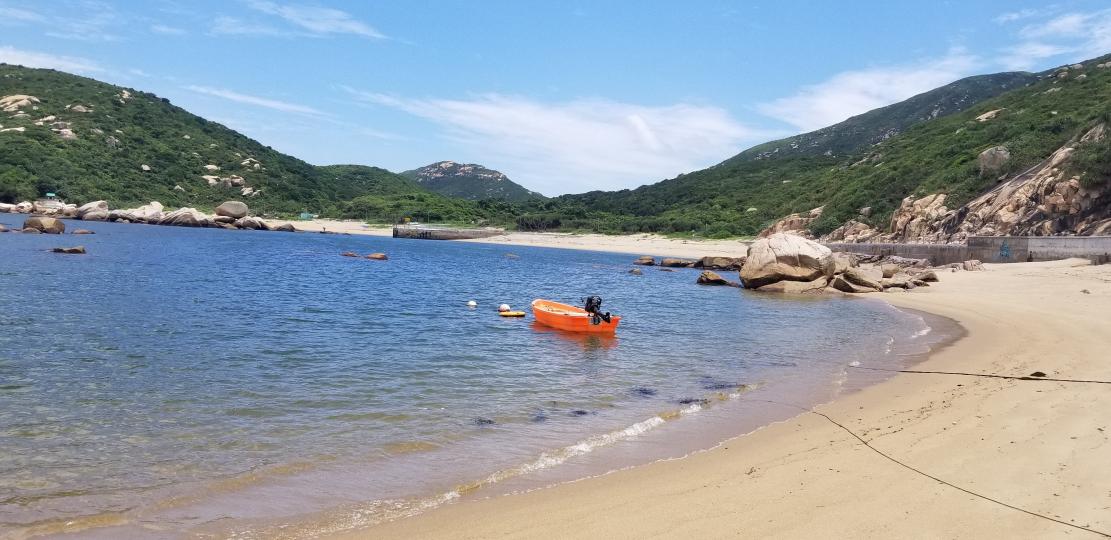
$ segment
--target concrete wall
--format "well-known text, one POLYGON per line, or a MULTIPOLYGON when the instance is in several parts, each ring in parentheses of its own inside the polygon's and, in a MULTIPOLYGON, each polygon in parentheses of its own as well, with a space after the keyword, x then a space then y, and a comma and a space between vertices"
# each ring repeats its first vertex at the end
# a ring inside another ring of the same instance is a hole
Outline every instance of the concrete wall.
POLYGON ((394 226, 393 231, 393 237, 398 238, 426 239, 437 240, 455 240, 485 238, 506 234, 503 229, 472 229, 437 227, 407 226, 394 226))
POLYGON ((925 258, 935 265, 941 265, 973 259, 994 263, 1057 260, 1076 257, 1089 259, 1098 264, 1111 262, 1111 236, 1098 236, 1082 237, 1073 236, 1069 237, 969 237, 967 245, 949 244, 934 244, 832 243, 827 245, 831 250, 872 255, 894 255, 911 258, 925 258))

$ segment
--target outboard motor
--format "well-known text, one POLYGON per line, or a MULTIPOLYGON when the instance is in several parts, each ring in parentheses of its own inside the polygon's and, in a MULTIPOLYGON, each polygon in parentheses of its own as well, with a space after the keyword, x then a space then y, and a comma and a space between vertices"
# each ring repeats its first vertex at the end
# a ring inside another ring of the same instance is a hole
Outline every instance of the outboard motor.
POLYGON ((611 314, 608 312, 602 313, 600 310, 602 303, 602 298, 599 296, 590 296, 584 299, 584 310, 592 315, 592 324, 597 325, 604 321, 608 324, 611 320, 611 314))

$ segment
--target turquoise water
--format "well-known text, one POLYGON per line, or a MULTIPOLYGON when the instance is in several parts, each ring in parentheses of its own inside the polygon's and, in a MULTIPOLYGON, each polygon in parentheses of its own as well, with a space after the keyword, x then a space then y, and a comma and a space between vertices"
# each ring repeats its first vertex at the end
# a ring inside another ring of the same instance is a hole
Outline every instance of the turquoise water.
MULTIPOLYGON (((71 222, 98 232, 90 236, 0 234, 0 460, 0 536, 71 531, 86 537, 178 537, 204 532, 245 537, 296 529, 295 537, 365 525, 463 497, 534 487, 703 448, 792 412, 744 400, 754 394, 810 405, 867 382, 845 367, 852 362, 895 367, 933 344, 924 319, 874 302, 840 298, 791 300, 733 289, 696 286, 696 271, 627 273, 634 255, 355 236, 250 232, 71 222), (583 337, 547 330, 526 319, 497 318, 498 303, 524 309, 537 296, 575 303, 590 293, 604 296, 605 308, 624 317, 616 338, 583 337), (85 244, 85 256, 48 254, 50 246, 85 244), (339 257, 347 251, 389 253, 389 262, 339 257)), ((19 225, 23 216, 0 214, 0 224, 19 225)))

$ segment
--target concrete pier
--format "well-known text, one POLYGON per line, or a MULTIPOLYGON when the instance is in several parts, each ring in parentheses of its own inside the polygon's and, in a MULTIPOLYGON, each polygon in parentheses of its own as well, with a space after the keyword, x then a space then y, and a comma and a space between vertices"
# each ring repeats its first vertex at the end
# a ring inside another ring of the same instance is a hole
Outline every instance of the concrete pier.
POLYGON ((504 235, 506 230, 497 228, 457 228, 436 226, 414 225, 398 225, 393 227, 393 238, 400 238, 443 240, 456 240, 486 238, 504 235))

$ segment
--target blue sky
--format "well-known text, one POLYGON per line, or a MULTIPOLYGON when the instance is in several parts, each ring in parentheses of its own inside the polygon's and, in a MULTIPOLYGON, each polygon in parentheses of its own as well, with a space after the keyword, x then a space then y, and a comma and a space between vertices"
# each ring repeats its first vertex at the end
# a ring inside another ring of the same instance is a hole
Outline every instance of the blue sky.
POLYGON ((549 195, 591 190, 631 188, 717 163, 749 146, 776 137, 815 129, 969 75, 1019 69, 1038 70, 1111 52, 1111 11, 1105 2, 939 1, 778 2, 658 1, 563 2, 507 1, 348 2, 336 0, 156 0, 111 2, 90 0, 0 0, 0 62, 54 68, 156 93, 197 114, 225 124, 278 149, 316 164, 359 163, 400 171, 442 160, 479 163, 502 171, 525 186, 549 195))

